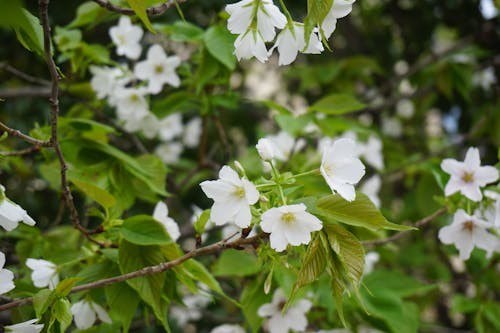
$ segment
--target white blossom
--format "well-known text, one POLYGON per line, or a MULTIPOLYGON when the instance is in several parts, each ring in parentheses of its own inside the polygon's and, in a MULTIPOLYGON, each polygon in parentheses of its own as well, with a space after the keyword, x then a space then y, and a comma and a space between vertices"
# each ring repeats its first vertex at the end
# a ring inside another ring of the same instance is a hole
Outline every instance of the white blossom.
POLYGON ((180 236, 180 231, 177 222, 168 216, 168 207, 164 202, 160 201, 156 205, 153 214, 153 218, 162 224, 172 239, 172 240, 176 241, 180 236))
POLYGON ((468 198, 474 201, 480 201, 482 198, 482 194, 480 188, 485 186, 486 184, 494 182, 498 179, 499 173, 497 169, 491 166, 481 166, 479 152, 478 148, 470 147, 467 152, 463 163, 453 159, 446 159, 442 161, 441 168, 447 173, 451 175, 450 179, 445 188, 445 195, 449 196, 459 191, 468 198))
POLYGON ((368 179, 361 185, 360 190, 365 194, 366 194, 376 207, 380 207, 381 202, 378 194, 381 188, 381 183, 382 183, 381 179, 379 175, 374 175, 368 179))
POLYGON ((262 160, 266 161, 270 161, 276 158, 277 159, 284 160, 285 158, 283 154, 272 140, 268 138, 262 138, 258 140, 256 147, 256 148, 262 160))
POLYGON ((253 29, 250 29, 245 33, 238 36, 234 43, 235 49, 235 54, 238 60, 245 59, 249 59, 255 56, 260 62, 266 62, 268 59, 268 53, 266 48, 264 39, 262 38, 261 34, 253 29))
POLYGON ((497 83, 497 80, 494 67, 490 66, 488 67, 483 69, 473 74, 473 81, 474 85, 479 86, 483 89, 487 91, 491 89, 491 86, 497 83))
POLYGON ((169 141, 181 135, 183 131, 182 117, 180 113, 172 113, 159 121, 159 126, 158 132, 159 136, 162 141, 169 141))
MULTIPOLYGON (((110 99, 110 103, 117 107, 117 115, 120 120, 128 121, 129 120, 138 121, 144 117, 149 114, 149 107, 146 98, 147 91, 142 88, 120 88, 115 91, 113 95, 110 99)), ((136 126, 139 128, 141 126, 136 126)))
POLYGON ((484 19, 489 20, 494 18, 499 15, 498 14, 498 10, 495 5, 495 2, 492 0, 480 0, 479 8, 482 15, 483 15, 484 19))
POLYGON ((176 163, 179 159, 183 151, 183 145, 178 142, 166 142, 158 145, 155 150, 155 154, 160 157, 161 160, 166 164, 172 164, 176 163))
POLYGON ((176 321, 179 326, 182 327, 190 321, 195 321, 201 319, 202 315, 202 310, 212 301, 211 297, 201 290, 198 294, 184 296, 182 301, 185 306, 180 306, 174 305, 170 307, 170 314, 176 321))
POLYGON ((176 56, 167 57, 163 49, 160 45, 156 44, 149 48, 146 60, 137 63, 134 69, 134 73, 139 79, 148 81, 148 91, 155 95, 162 90, 164 84, 168 84, 174 87, 178 87, 180 84, 180 79, 175 71, 175 70, 180 64, 180 58, 176 56))
POLYGON ((126 16, 121 16, 117 26, 111 27, 109 31, 109 34, 113 42, 117 48, 115 52, 119 55, 123 55, 130 59, 134 60, 138 59, 141 53, 142 49, 140 43, 140 41, 143 35, 143 31, 140 27, 136 25, 132 25, 130 18, 126 16))
POLYGON ((336 192, 348 201, 353 201, 355 198, 355 192, 354 185, 358 183, 365 173, 365 168, 361 161, 356 156, 356 144, 354 140, 342 138, 336 141, 324 151, 320 170, 327 183, 333 192, 336 192))
POLYGON ((32 270, 31 278, 35 286, 39 288, 47 287, 52 290, 56 287, 59 282, 59 277, 57 271, 57 267, 54 263, 42 259, 38 259, 28 258, 26 262, 26 266, 32 270))
POLYGON ((216 327, 211 330, 210 333, 246 333, 246 332, 241 326, 232 324, 224 324, 216 327))
POLYGON ((195 117, 190 120, 185 126, 182 136, 182 141, 185 146, 189 148, 193 148, 199 145, 200 138, 202 131, 202 121, 200 117, 195 117))
POLYGON ((329 11, 321 25, 321 29, 322 29, 326 39, 328 39, 335 30, 336 26, 337 19, 347 16, 352 10, 352 5, 356 0, 335 0, 332 5, 329 11))
POLYGON ((36 324, 34 323, 38 321, 38 319, 33 319, 24 322, 12 325, 8 325, 4 327, 6 332, 17 333, 40 333, 44 326, 43 324, 36 324))
POLYGON ((308 244, 311 239, 311 232, 321 230, 322 228, 322 222, 315 216, 307 212, 304 203, 271 208, 262 214, 260 225, 263 231, 270 234, 270 246, 278 252, 285 250, 288 244, 295 246, 302 244, 308 244))
POLYGON ((380 257, 380 255, 376 252, 375 252, 371 251, 373 252, 368 252, 365 256, 365 264, 363 274, 364 275, 368 274, 373 271, 375 264, 379 261, 380 257))
POLYGON ((296 152, 301 150, 305 146, 305 142, 302 138, 297 140, 285 131, 282 131, 277 134, 268 136, 266 138, 271 140, 277 148, 278 150, 275 157, 276 159, 285 161, 290 158, 292 152, 296 152))
POLYGON ((129 82, 130 78, 118 67, 99 67, 93 65, 89 67, 90 71, 93 75, 90 82, 91 86, 93 90, 96 94, 97 98, 102 99, 109 96, 112 96, 116 89, 122 87, 129 82))
POLYGON ((0 224, 6 231, 10 231, 18 227, 19 222, 22 222, 28 225, 32 226, 36 223, 27 213, 24 209, 15 203, 11 202, 4 194, 5 188, 0 184, 0 224))
POLYGON ((402 118, 408 119, 412 117, 414 115, 415 109, 413 102, 410 99, 404 98, 400 100, 399 100, 396 105, 396 111, 398 115, 402 118))
POLYGON ((211 181, 203 181, 200 185, 204 193, 210 198, 215 201, 211 209, 210 218, 216 225, 222 225, 228 222, 232 222, 241 228, 245 228, 249 226, 251 221, 251 213, 250 206, 256 203, 259 197, 259 193, 253 183, 244 178, 240 178, 236 172, 230 166, 223 166, 219 173, 219 180, 211 181))
POLYGON ((303 299, 299 300, 289 307, 284 314, 282 310, 286 300, 284 293, 281 289, 277 289, 274 293, 272 302, 264 304, 259 308, 257 313, 261 317, 268 317, 267 326, 270 333, 288 333, 290 329, 299 332, 305 331, 308 323, 307 318, 305 314, 309 311, 312 306, 310 301, 303 299))
POLYGON ((384 169, 384 162, 383 158, 382 147, 383 147, 382 142, 378 137, 371 135, 366 143, 361 143, 360 153, 361 157, 370 165, 378 170, 384 169))
POLYGON ((402 125, 400 120, 394 117, 393 118, 389 117, 383 117, 382 120, 381 127, 383 133, 390 137, 397 138, 402 136, 403 130, 402 125))
POLYGON ((227 24, 228 29, 231 33, 236 34, 241 34, 245 33, 248 29, 253 19, 253 14, 255 5, 253 0, 243 0, 236 3, 229 4, 224 8, 230 15, 227 24))
POLYGON ((314 30, 309 37, 309 42, 306 49, 306 42, 304 34, 304 25, 296 22, 291 25, 287 25, 286 27, 278 36, 274 46, 269 50, 270 55, 276 47, 279 53, 279 65, 287 65, 293 62, 296 58, 299 51, 303 53, 314 54, 320 54, 324 49, 318 34, 314 30))
POLYGON ((15 286, 13 282, 14 276, 14 275, 10 270, 4 269, 4 267, 6 260, 5 255, 4 253, 0 251, 0 295, 1 295, 15 288, 15 286))
POLYGON ((76 303, 71 306, 71 311, 75 324, 78 329, 83 330, 90 328, 94 323, 96 321, 96 317, 100 319, 103 323, 111 323, 112 321, 105 309, 98 304, 91 301, 85 299, 80 301, 76 303))
POLYGON ((476 246, 490 253, 498 248, 499 240, 486 230, 492 225, 476 216, 469 216, 464 210, 460 209, 454 214, 454 218, 452 224, 444 227, 439 230, 438 236, 441 242, 445 244, 454 244, 459 251, 459 255, 462 260, 466 260, 469 258, 474 246, 476 246))

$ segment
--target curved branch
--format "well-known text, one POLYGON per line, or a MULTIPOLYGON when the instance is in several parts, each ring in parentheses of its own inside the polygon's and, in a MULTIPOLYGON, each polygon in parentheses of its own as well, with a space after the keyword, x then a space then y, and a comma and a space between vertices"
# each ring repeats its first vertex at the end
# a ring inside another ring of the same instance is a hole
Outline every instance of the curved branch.
MULTIPOLYGON (((229 248, 238 249, 245 245, 251 245, 258 246, 259 242, 267 238, 269 234, 261 233, 257 235, 249 238, 240 238, 230 242, 226 239, 225 239, 213 244, 193 250, 176 259, 153 266, 148 266, 136 271, 117 276, 96 281, 74 287, 70 293, 74 293, 103 287, 135 278, 153 274, 160 273, 177 266, 188 260, 199 256, 216 253, 229 248)), ((33 299, 31 296, 27 298, 19 299, 0 306, 0 312, 5 310, 32 303, 33 299)))
MULTIPOLYGON (((186 1, 188 0, 170 0, 161 4, 150 7, 146 9, 147 16, 158 16, 162 14, 175 5, 186 1)), ((131 9, 117 6, 105 0, 92 0, 100 6, 110 11, 121 14, 130 16, 136 13, 131 9)))
POLYGON ((21 132, 19 130, 13 129, 4 124, 4 123, 0 122, 0 130, 8 133, 10 136, 17 137, 35 146, 44 147, 50 147, 52 142, 48 141, 44 141, 36 139, 21 132))
MULTIPOLYGON (((382 239, 369 240, 360 242, 365 246, 376 246, 381 245, 397 240, 402 237, 406 235, 411 233, 411 231, 401 231, 389 237, 382 239)), ((428 224, 437 218, 441 216, 447 212, 447 208, 444 207, 437 210, 430 215, 416 222, 411 226, 418 228, 422 227, 428 224)))

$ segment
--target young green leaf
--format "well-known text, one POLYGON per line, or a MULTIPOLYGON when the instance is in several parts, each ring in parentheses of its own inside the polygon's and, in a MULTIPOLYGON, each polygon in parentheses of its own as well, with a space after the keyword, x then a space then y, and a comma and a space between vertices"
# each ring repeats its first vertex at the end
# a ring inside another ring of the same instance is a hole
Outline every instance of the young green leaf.
POLYGON ((154 33, 155 31, 153 27, 152 26, 146 11, 146 5, 144 0, 127 0, 127 2, 144 24, 148 30, 154 33))
POLYGON ((203 39, 205 45, 208 51, 213 57, 219 61, 230 70, 233 71, 236 66, 236 58, 234 55, 234 49, 233 44, 235 40, 235 36, 228 31, 226 27, 218 25, 210 27, 205 33, 203 39))
POLYGON ((358 101, 354 96, 347 94, 333 94, 325 97, 316 102, 309 107, 309 112, 320 112, 329 115, 339 115, 348 113, 356 111, 363 109, 366 105, 358 101))
POLYGON ((134 216, 125 220, 120 229, 122 236, 129 242, 138 245, 164 245, 172 243, 172 241, 165 228, 162 224, 150 216, 144 215, 137 215, 139 216, 134 216))

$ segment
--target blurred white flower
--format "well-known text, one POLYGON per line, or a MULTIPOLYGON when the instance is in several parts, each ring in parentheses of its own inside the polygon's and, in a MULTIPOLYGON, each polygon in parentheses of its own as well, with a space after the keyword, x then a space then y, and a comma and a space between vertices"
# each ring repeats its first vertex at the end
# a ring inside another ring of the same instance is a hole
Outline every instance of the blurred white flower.
POLYGON ((469 216, 464 210, 460 209, 454 214, 453 223, 440 229, 438 235, 441 242, 445 244, 454 244, 459 251, 459 255, 462 260, 466 260, 469 258, 474 246, 476 246, 490 253, 494 251, 498 248, 499 240, 486 230, 492 225, 480 219, 476 216, 469 216))
POLYGON ((209 332, 212 333, 246 333, 246 332, 241 326, 232 324, 224 324, 214 328, 209 332))
POLYGON ((489 20, 494 18, 499 15, 498 14, 498 10, 495 5, 495 2, 492 0, 480 0, 479 8, 481 13, 484 18, 484 19, 489 20))
POLYGON ((253 183, 244 178, 240 178, 236 172, 230 166, 223 166, 219 173, 219 180, 211 181, 203 181, 200 185, 204 193, 210 198, 215 201, 211 209, 210 218, 216 225, 222 225, 231 222, 242 228, 249 227, 251 220, 251 213, 250 206, 256 203, 259 197, 259 193, 253 183))
POLYGON ((180 58, 176 56, 167 57, 163 49, 160 45, 156 44, 150 47, 148 51, 146 60, 140 62, 135 65, 134 72, 137 78, 148 81, 148 91, 153 94, 159 93, 162 89, 164 84, 168 84, 174 87, 178 87, 180 84, 180 79, 175 71, 180 64, 180 58))
POLYGON ((413 102, 409 99, 406 98, 399 100, 396 105, 396 111, 398 115, 402 118, 408 119, 412 117, 414 115, 415 109, 413 102))
POLYGON ((43 324, 36 324, 34 323, 38 321, 38 319, 33 319, 24 322, 12 325, 8 325, 4 327, 5 331, 5 332, 18 333, 40 333, 44 326, 43 324))
POLYGON ((266 161, 270 161, 274 159, 284 160, 285 158, 281 151, 280 151, 276 145, 271 139, 266 138, 262 138, 258 140, 256 147, 256 148, 262 160, 266 161))
POLYGON ((264 212, 261 216, 260 226, 265 233, 270 233, 270 246, 278 252, 285 250, 288 244, 295 246, 302 244, 308 244, 311 239, 311 232, 321 230, 322 228, 322 222, 315 216, 307 212, 305 204, 296 204, 272 208, 264 212))
POLYGON ((172 240, 176 241, 180 236, 180 231, 177 222, 168 216, 168 207, 163 201, 159 201, 156 205, 153 214, 153 218, 162 224, 172 239, 172 240))
POLYGON ((14 276, 14 275, 10 270, 4 269, 4 267, 6 260, 5 255, 4 253, 0 251, 0 295, 1 295, 15 288, 15 286, 13 282, 14 276))
POLYGON ((279 65, 287 65, 293 62, 296 58, 299 51, 308 54, 319 54, 324 50, 323 45, 316 31, 310 33, 308 46, 305 50, 306 44, 304 33, 304 25, 295 21, 292 25, 288 25, 279 34, 273 47, 269 51, 270 55, 276 47, 279 53, 279 65))
POLYGON ((483 69, 479 71, 474 73, 473 78, 473 83, 474 85, 482 87, 482 89, 487 91, 491 89, 491 86, 497 83, 497 79, 495 73, 494 67, 490 66, 488 67, 483 69))
POLYGON ((386 135, 390 137, 396 138, 401 137, 403 131, 402 126, 400 120, 394 117, 383 117, 382 120, 381 126, 382 132, 386 135))
POLYGON ((365 264, 363 274, 364 275, 368 274, 373 271, 375 264, 379 261, 380 257, 380 256, 377 252, 371 251, 373 252, 368 252, 365 256, 365 264))
POLYGON ((52 290, 56 287, 59 282, 59 277, 57 271, 57 267, 54 263, 42 259, 38 259, 28 258, 26 262, 26 266, 32 270, 31 278, 35 286, 39 288, 47 287, 52 290))
POLYGON ((442 119, 441 112, 439 109, 435 108, 431 108, 426 112, 425 117, 425 126, 426 134, 431 138, 435 138, 439 137, 443 134, 442 119))
POLYGON ((337 19, 342 18, 348 15, 352 10, 352 5, 356 0, 337 0, 333 2, 333 3, 329 11, 321 25, 321 29, 322 29, 326 39, 328 39, 335 30, 336 26, 337 19))
POLYGON ((93 75, 90 82, 93 90, 96 94, 97 98, 102 99, 109 96, 112 96, 116 88, 122 87, 130 81, 130 79, 120 68, 116 67, 100 67, 92 65, 88 68, 93 75))
POLYGON ((211 297, 201 290, 198 294, 184 296, 182 300, 185 306, 174 305, 170 307, 170 314, 176 321, 179 326, 182 327, 186 324, 191 321, 196 321, 202 318, 202 310, 212 301, 211 297))
POLYGON ((347 201, 353 201, 355 198, 355 192, 354 185, 358 183, 365 173, 365 167, 356 155, 356 142, 350 139, 343 138, 338 140, 337 140, 330 146, 326 148, 323 154, 320 170, 322 174, 333 193, 337 192, 340 195, 347 201))
POLYGON ((22 222, 28 225, 33 226, 36 222, 29 216, 25 210, 18 205, 10 201, 5 195, 5 188, 0 184, 0 224, 6 231, 10 231, 18 227, 19 222, 22 222))
POLYGON ((144 117, 149 113, 149 107, 145 97, 147 93, 146 89, 140 88, 120 88, 115 91, 113 95, 110 99, 110 103, 117 107, 117 115, 120 120, 126 121, 131 119, 135 121, 144 117))
POLYGON ((155 154, 160 157, 161 160, 166 164, 172 164, 176 163, 179 159, 183 151, 183 145, 178 142, 166 142, 158 145, 155 150, 155 154))
POLYGON ((91 301, 85 299, 80 301, 76 303, 71 306, 71 311, 75 324, 78 329, 83 330, 90 328, 94 323, 96 321, 96 317, 100 319, 103 323, 112 323, 112 321, 105 309, 98 304, 91 301))
POLYGON ((167 116, 160 120, 158 127, 158 132, 159 136, 162 141, 169 141, 178 136, 182 134, 183 130, 182 117, 180 113, 174 113, 167 116))
POLYGON ((199 117, 194 117, 185 125, 182 137, 182 142, 186 147, 191 148, 197 147, 200 141, 200 137, 202 132, 202 119, 199 117))
POLYGON ((404 60, 398 60, 394 65, 394 70, 397 75, 401 76, 407 73, 409 69, 409 67, 408 63, 404 60))
POLYGON ((380 199, 378 194, 381 188, 381 179, 379 175, 374 175, 368 179, 361 185, 360 190, 365 194, 366 194, 376 207, 380 207, 380 199))
POLYGON ((291 156, 292 152, 298 152, 305 146, 305 142, 302 138, 297 140, 285 131, 281 131, 276 135, 272 135, 265 137, 271 140, 277 148, 280 153, 275 156, 276 159, 286 161, 291 156))
MULTIPOLYGON (((497 228, 500 228, 500 195, 495 201, 484 209, 483 214, 484 218, 494 226, 497 228)), ((486 193, 488 191, 485 191, 485 195, 486 193)))
POLYGON ((413 94, 416 90, 417 89, 413 86, 412 85, 408 79, 403 79, 400 83, 398 89, 401 94, 405 95, 409 95, 413 94))
POLYGON ((270 317, 267 323, 268 331, 271 333, 288 333, 290 329, 298 332, 302 332, 306 329, 308 321, 305 314, 309 311, 312 306, 310 301, 303 299, 299 300, 289 307, 287 311, 283 313, 283 307, 286 302, 285 295, 281 289, 276 289, 274 293, 272 302, 264 304, 259 308, 257 312, 260 317, 270 317))
POLYGON ((378 170, 384 169, 384 163, 382 149, 382 142, 377 136, 371 135, 366 143, 357 143, 361 146, 359 150, 360 152, 360 156, 370 165, 378 170))
POLYGON ((478 148, 470 147, 466 154, 464 162, 460 162, 454 159, 446 159, 442 161, 441 166, 442 169, 451 176, 445 188, 445 195, 449 196, 459 191, 468 198, 474 201, 480 201, 482 198, 482 194, 480 188, 485 186, 486 184, 494 182, 499 178, 499 172, 495 167, 489 166, 481 166, 479 152, 478 148))
POLYGON ((138 59, 141 53, 142 49, 140 43, 140 41, 143 35, 143 31, 140 27, 136 25, 132 25, 129 17, 125 16, 121 16, 117 26, 110 27, 109 33, 110 37, 117 48, 115 52, 119 55, 123 55, 130 59, 134 60, 138 59))

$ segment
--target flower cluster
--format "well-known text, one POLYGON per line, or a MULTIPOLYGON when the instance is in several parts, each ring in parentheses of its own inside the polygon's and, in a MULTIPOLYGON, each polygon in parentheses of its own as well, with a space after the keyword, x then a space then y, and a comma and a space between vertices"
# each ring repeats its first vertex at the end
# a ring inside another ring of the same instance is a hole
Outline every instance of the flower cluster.
POLYGON ((452 159, 442 160, 441 167, 446 173, 450 174, 450 178, 444 189, 447 197, 459 192, 473 202, 479 203, 479 208, 472 213, 459 209, 455 212, 452 223, 440 229, 437 237, 445 244, 454 244, 459 251, 460 258, 466 261, 470 257, 472 250, 477 247, 486 251, 489 256, 494 252, 500 252, 500 240, 492 230, 500 230, 500 196, 498 192, 492 191, 485 191, 485 201, 481 189, 488 184, 496 182, 499 177, 499 171, 493 166, 481 166, 479 149, 471 147, 467 152, 463 162, 452 159))
MULTIPOLYGON (((149 48, 145 59, 136 63, 132 71, 125 62, 116 67, 103 67, 91 66, 90 70, 92 74, 91 85, 99 99, 106 99, 109 105, 115 107, 118 120, 125 130, 129 132, 141 132, 146 138, 151 139, 157 138, 161 142, 155 149, 156 154, 167 164, 175 163, 179 158, 185 146, 191 149, 198 144, 201 131, 201 119, 197 117, 192 118, 184 127, 180 113, 173 113, 159 119, 150 109, 148 99, 153 95, 159 94, 165 86, 179 87, 181 82, 176 72, 181 63, 179 56, 167 56, 163 48, 159 44, 154 44, 149 48)), ((138 60, 142 51, 140 41, 143 35, 142 28, 131 23, 130 18, 122 15, 117 26, 112 27, 109 32, 111 38, 116 48, 116 53, 132 60, 138 60)))
POLYGON ((254 57, 262 62, 266 61, 276 48, 279 53, 279 65, 288 65, 296 59, 298 52, 309 54, 320 54, 324 49, 321 39, 323 35, 327 40, 335 30, 337 19, 344 17, 350 13, 355 0, 340 0, 334 2, 322 23, 314 29, 309 36, 305 36, 305 29, 303 23, 293 21, 286 10, 288 17, 283 14, 278 7, 273 4, 272 0, 244 0, 226 6, 226 10, 230 15, 227 24, 229 32, 239 35, 234 43, 237 59, 248 59, 254 57), (267 50, 265 43, 273 41, 276 36, 276 28, 281 29, 272 48, 267 50))

